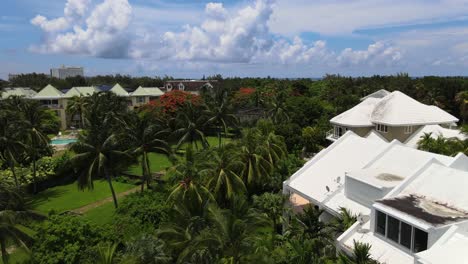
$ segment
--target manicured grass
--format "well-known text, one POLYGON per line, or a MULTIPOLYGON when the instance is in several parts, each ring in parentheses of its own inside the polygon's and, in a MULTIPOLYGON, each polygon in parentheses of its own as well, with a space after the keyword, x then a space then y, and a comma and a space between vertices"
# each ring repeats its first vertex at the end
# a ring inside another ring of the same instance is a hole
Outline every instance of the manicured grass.
MULTIPOLYGON (((151 173, 163 171, 167 168, 172 166, 172 163, 171 163, 166 155, 158 153, 151 153, 149 154, 150 166, 151 173)), ((129 167, 129 168, 127 172, 130 174, 142 176, 142 171, 141 164, 139 163, 129 167)))
MULTIPOLYGON (((216 147, 219 145, 219 141, 218 137, 214 136, 210 136, 206 137, 207 140, 209 145, 212 147, 216 147)), ((226 138, 222 137, 221 139, 221 143, 228 143, 232 141, 232 139, 230 138, 226 138)), ((189 143, 184 143, 179 149, 183 150, 187 147, 189 143)), ((197 142, 199 148, 201 148, 201 143, 199 142, 197 142)), ((194 145, 195 147, 195 142, 194 145)))
MULTIPOLYGON (((30 259, 30 255, 29 254, 25 249, 19 248, 20 249, 16 249, 13 253, 9 254, 9 264, 20 264, 25 262, 29 260, 30 259)), ((3 264, 3 262, 0 257, 0 264, 3 264)))
MULTIPOLYGON (((84 218, 89 220, 89 221, 99 225, 103 225, 111 222, 112 218, 113 220, 115 210, 114 205, 112 202, 101 205, 101 206, 92 209, 86 212, 83 216, 84 218)), ((122 198, 118 201, 120 201, 125 198, 122 198)))
MULTIPOLYGON (((106 198, 111 196, 111 194, 107 181, 99 180, 94 181, 94 189, 81 191, 78 188, 76 182, 68 185, 60 186, 48 189, 33 196, 31 202, 32 208, 43 213, 47 213, 52 210, 58 213, 78 208, 86 205, 106 198)), ((117 194, 135 187, 134 185, 117 182, 113 181, 113 186, 117 194)))

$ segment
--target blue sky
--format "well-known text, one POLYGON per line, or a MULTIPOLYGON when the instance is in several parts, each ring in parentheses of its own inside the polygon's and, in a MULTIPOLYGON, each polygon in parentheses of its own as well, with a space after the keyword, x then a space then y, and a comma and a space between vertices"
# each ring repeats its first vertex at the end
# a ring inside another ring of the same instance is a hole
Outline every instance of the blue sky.
POLYGON ((61 65, 85 66, 85 75, 108 74, 122 74, 158 76, 169 75, 177 77, 195 78, 218 73, 229 76, 321 77, 328 72, 355 76, 407 72, 414 76, 431 75, 467 75, 468 65, 468 0, 244 0, 238 1, 162 0, 7 0, 2 2, 0 13, 0 33, 2 37, 0 44, 0 78, 6 78, 7 73, 48 72, 49 68, 61 65))

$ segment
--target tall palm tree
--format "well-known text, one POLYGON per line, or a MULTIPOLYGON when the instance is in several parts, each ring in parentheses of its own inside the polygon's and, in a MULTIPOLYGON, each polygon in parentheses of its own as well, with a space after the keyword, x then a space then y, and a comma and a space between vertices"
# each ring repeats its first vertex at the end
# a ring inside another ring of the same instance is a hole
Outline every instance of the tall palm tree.
POLYGON ((120 161, 118 160, 129 158, 129 156, 126 152, 122 151, 114 134, 111 134, 101 142, 102 141, 96 141, 88 143, 86 139, 83 137, 71 147, 77 153, 71 160, 72 163, 80 172, 78 180, 78 185, 80 189, 93 189, 93 179, 97 177, 101 177, 107 180, 112 195, 115 208, 118 207, 117 197, 112 182, 112 175, 109 171, 120 161))
POLYGON ((235 145, 230 145, 222 146, 213 151, 207 158, 209 161, 204 171, 208 179, 207 185, 210 190, 217 197, 217 201, 221 203, 228 200, 232 200, 234 195, 243 193, 247 190, 239 173, 242 171, 243 165, 235 145))
POLYGON ((354 247, 353 252, 351 256, 349 256, 343 253, 340 253, 338 259, 338 263, 341 264, 378 264, 378 261, 377 261, 373 259, 372 258, 370 254, 371 245, 370 245, 366 243, 360 243, 354 240, 354 247))
POLYGON ((132 154, 140 159, 143 181, 142 179, 141 191, 143 192, 145 182, 148 189, 150 185, 151 175, 149 153, 161 153, 170 154, 171 151, 166 139, 169 133, 169 129, 164 128, 161 122, 159 122, 147 115, 140 115, 133 113, 128 116, 128 120, 121 120, 123 127, 122 137, 133 145, 132 154))
POLYGON ((205 112, 208 117, 207 123, 216 126, 218 131, 218 136, 219 146, 221 146, 221 135, 223 131, 227 135, 229 125, 230 126, 238 124, 238 119, 234 114, 228 97, 227 90, 222 88, 217 88, 214 92, 209 94, 205 96, 205 101, 207 106, 207 110, 205 112))
POLYGON ((80 127, 83 128, 85 127, 85 121, 84 114, 89 102, 88 98, 83 96, 74 96, 68 100, 66 110, 71 116, 78 114, 80 118, 80 127))
POLYGON ((27 137, 28 153, 32 164, 33 188, 33 193, 37 193, 37 183, 36 179, 37 169, 37 161, 40 157, 40 153, 44 148, 48 148, 48 144, 49 140, 44 131, 48 129, 44 122, 44 113, 45 109, 42 107, 38 101, 28 100, 24 102, 21 108, 24 120, 24 126, 27 137))
POLYGON ((208 207, 208 217, 211 227, 198 235, 193 241, 179 256, 179 261, 189 258, 193 252, 204 248, 218 251, 221 256, 225 259, 229 259, 229 263, 241 263, 246 254, 253 251, 253 243, 256 237, 258 237, 262 229, 272 226, 269 220, 265 215, 249 209, 243 201, 233 203, 234 208, 230 210, 224 210, 212 205, 208 207))
POLYGON ((214 200, 214 198, 210 191, 203 185, 203 177, 206 173, 204 169, 203 161, 195 154, 190 146, 185 150, 185 158, 175 166, 171 168, 168 173, 172 175, 174 179, 180 179, 180 181, 174 186, 172 191, 169 196, 169 200, 175 200, 183 202, 188 208, 199 208, 206 200, 214 200))
POLYGON ((30 245, 33 240, 33 238, 18 227, 24 220, 41 220, 45 219, 45 216, 27 209, 26 204, 23 198, 24 196, 19 190, 9 185, 4 182, 0 182, 0 248, 1 250, 3 263, 7 264, 9 260, 7 248, 7 241, 14 243, 17 246, 28 249, 28 245, 30 245))
POLYGON ((257 130, 253 129, 248 129, 243 132, 243 137, 240 144, 240 155, 241 159, 244 164, 244 167, 241 173, 243 177, 244 183, 248 186, 252 186, 262 184, 262 181, 268 179, 271 174, 273 169, 273 165, 268 158, 269 151, 267 147, 264 143, 262 136, 257 130))
POLYGON ((206 116, 202 110, 200 106, 195 106, 190 102, 186 102, 184 106, 179 110, 176 118, 177 122, 178 129, 174 131, 175 135, 179 135, 180 139, 177 145, 177 149, 185 142, 189 142, 191 146, 195 143, 195 147, 198 151, 198 146, 197 141, 200 140, 203 147, 206 148, 208 145, 205 135, 204 131, 206 126, 206 116))
POLYGON ((0 158, 4 160, 9 167, 11 171, 17 188, 19 187, 19 182, 15 170, 16 158, 18 154, 26 149, 25 145, 21 141, 21 130, 18 125, 18 122, 13 121, 10 116, 15 116, 13 112, 2 109, 0 112, 0 158))

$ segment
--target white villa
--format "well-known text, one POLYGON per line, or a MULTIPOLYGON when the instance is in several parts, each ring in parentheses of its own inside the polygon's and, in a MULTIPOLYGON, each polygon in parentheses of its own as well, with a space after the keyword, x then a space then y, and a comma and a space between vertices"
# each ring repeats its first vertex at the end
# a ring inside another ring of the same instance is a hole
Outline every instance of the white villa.
POLYGON ((382 263, 415 264, 468 263, 468 237, 468 157, 461 153, 454 157, 435 154, 415 149, 416 136, 421 131, 439 132, 443 135, 458 135, 458 131, 439 126, 456 122, 456 118, 436 107, 423 105, 400 92, 389 93, 384 91, 379 92, 363 99, 362 103, 348 111, 332 119, 333 124, 347 129, 327 148, 317 154, 283 184, 283 192, 290 197, 290 203, 297 212, 305 205, 310 204, 317 206, 325 211, 320 218, 324 221, 339 216, 339 211, 342 207, 359 216, 356 223, 336 239, 337 249, 352 253, 354 241, 371 244, 371 257, 382 263), (411 133, 404 133, 407 126, 412 127, 411 133), (358 114, 358 110, 362 110, 362 114, 358 114), (371 129, 376 126, 378 131, 371 129))
MULTIPOLYGON (((98 92, 102 92, 102 90, 97 87, 92 86, 88 87, 74 87, 67 90, 61 91, 51 85, 47 85, 37 93, 29 88, 7 88, 2 91, 1 98, 5 99, 12 96, 18 96, 30 99, 41 101, 42 105, 55 111, 61 120, 61 129, 63 130, 79 124, 79 115, 71 116, 66 111, 68 100, 76 96, 80 97, 81 96, 86 97, 98 92)), ((164 94, 158 87, 138 87, 134 92, 129 92, 119 84, 115 84, 113 87, 106 91, 114 93, 119 96, 127 98, 129 109, 135 109, 159 97, 164 94)))
POLYGON ((327 135, 327 139, 334 141, 350 130, 359 135, 365 137, 370 131, 374 131, 388 142, 395 139, 410 146, 415 147, 418 140, 425 133, 432 133, 433 138, 441 135, 446 138, 455 137, 462 139, 466 138, 459 130, 449 129, 459 121, 457 118, 444 111, 436 106, 425 105, 398 91, 390 92, 384 90, 380 90, 361 99, 361 103, 335 117, 329 121, 334 127, 327 135))

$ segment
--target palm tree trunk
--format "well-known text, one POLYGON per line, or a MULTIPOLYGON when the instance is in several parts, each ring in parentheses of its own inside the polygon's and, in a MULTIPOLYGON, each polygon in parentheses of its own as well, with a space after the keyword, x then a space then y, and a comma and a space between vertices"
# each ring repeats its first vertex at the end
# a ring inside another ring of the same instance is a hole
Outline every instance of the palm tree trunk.
POLYGON ((18 188, 19 188, 19 184, 16 173, 14 167, 14 163, 12 162, 10 162, 10 169, 11 171, 15 182, 15 186, 18 188))
POLYGON ((112 195, 115 208, 118 208, 118 204, 116 194, 112 184, 112 182, 110 174, 109 174, 107 169, 104 165, 104 170, 105 176, 108 182, 112 195))
POLYGON ((141 191, 143 194, 145 181, 146 179, 146 175, 145 160, 144 158, 145 152, 143 152, 143 156, 141 158, 141 166, 142 172, 141 187, 141 191))
POLYGON ((147 185, 147 189, 151 188, 150 187, 150 182, 152 178, 150 167, 150 161, 149 163, 148 153, 146 153, 145 158, 145 162, 147 174, 147 180, 146 178, 147 182, 146 181, 147 185))
POLYGON ((37 189, 36 172, 37 168, 36 167, 36 158, 35 156, 37 155, 34 155, 33 160, 33 193, 35 194, 37 193, 37 189))
POLYGON ((8 264, 9 262, 8 254, 6 248, 6 241, 4 239, 0 239, 0 244, 2 256, 2 260, 4 264, 8 264))
POLYGON ((222 128, 221 125, 218 129, 218 138, 219 142, 218 147, 221 147, 221 132, 222 128))

